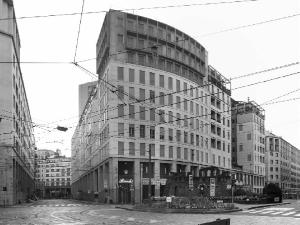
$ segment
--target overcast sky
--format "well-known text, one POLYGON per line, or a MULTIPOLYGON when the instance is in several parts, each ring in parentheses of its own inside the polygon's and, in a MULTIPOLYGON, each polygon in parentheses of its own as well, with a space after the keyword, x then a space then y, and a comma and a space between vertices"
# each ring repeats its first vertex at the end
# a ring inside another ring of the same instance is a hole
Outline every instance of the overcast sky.
MULTIPOLYGON (((229 78, 300 61, 300 16, 295 16, 290 18, 212 35, 207 34, 240 26, 292 15, 300 13, 299 0, 260 0, 253 2, 200 6, 134 11, 130 12, 164 22, 190 35, 202 44, 208 51, 208 57, 209 63, 225 76, 229 78)), ((22 70, 32 118, 35 123, 48 125, 50 132, 39 128, 35 129, 37 148, 55 149, 59 147, 66 156, 71 156, 71 137, 74 130, 70 129, 65 133, 52 129, 57 125, 71 127, 75 127, 78 119, 78 85, 93 80, 92 78, 71 64, 22 64, 22 70)), ((80 15, 70 16, 17 20, 21 39, 21 61, 73 61, 80 15)), ((296 100, 263 106, 266 116, 266 128, 300 148, 300 100, 296 100)), ((237 100, 246 101, 248 97, 259 104, 281 95, 291 92, 300 88, 300 74, 232 91, 232 97, 237 100)), ((80 12, 83 0, 14 0, 15 8, 17 17, 25 16, 80 12)), ((113 9, 121 9, 214 2, 221 2, 217 0, 183 0, 151 0, 147 1, 121 0, 104 1, 100 0, 85 0, 84 11, 99 11, 113 9)), ((77 61, 95 57, 97 39, 102 25, 105 13, 89 14, 83 16, 77 55, 77 61)), ((299 64, 270 72, 258 74, 247 78, 232 80, 232 88, 300 71, 299 64)), ((300 97, 300 91, 296 91, 275 101, 300 97)), ((95 73, 95 61, 93 60, 81 64, 95 73)))

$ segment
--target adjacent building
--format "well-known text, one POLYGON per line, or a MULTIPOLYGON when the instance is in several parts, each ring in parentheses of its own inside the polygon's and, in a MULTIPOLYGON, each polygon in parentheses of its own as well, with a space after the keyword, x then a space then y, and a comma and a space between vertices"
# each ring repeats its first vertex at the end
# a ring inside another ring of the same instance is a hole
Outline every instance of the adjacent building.
POLYGON ((270 132, 266 132, 266 182, 270 183, 274 183, 280 187, 283 193, 283 197, 288 198, 295 198, 300 196, 300 155, 300 150, 295 147, 291 144, 282 138, 270 132))
POLYGON ((55 152, 51 150, 37 150, 35 153, 36 162, 35 175, 36 189, 36 193, 37 197, 44 198, 67 198, 71 197, 71 158, 69 157, 62 156, 60 150, 58 150, 55 152))
POLYGON ((13 2, 12 0, 0 0, 0 90, 0 205, 11 205, 22 202, 31 197, 34 191, 34 158, 35 142, 33 134, 33 125, 31 117, 20 65, 20 39, 16 19, 13 2), (13 18, 6 20, 2 20, 2 18, 13 18))
POLYGON ((110 10, 106 15, 97 43, 97 59, 96 68, 99 78, 97 86, 92 92, 86 104, 72 139, 72 193, 76 197, 88 196, 92 199, 96 198, 100 201, 125 202, 138 202, 148 197, 149 176, 151 176, 151 195, 156 196, 163 195, 167 178, 171 172, 181 173, 190 172, 195 176, 199 176, 199 169, 203 166, 213 165, 226 169, 231 169, 231 154, 230 139, 231 135, 230 120, 230 91, 223 82, 224 78, 214 69, 208 66, 208 54, 204 47, 193 38, 181 31, 167 24, 148 18, 118 11, 110 10), (220 113, 225 109, 226 113, 220 113))
POLYGON ((264 124, 265 120, 264 109, 259 106, 258 104, 253 101, 241 102, 243 101, 236 101, 232 99, 232 161, 233 167, 240 167, 242 172, 246 172, 249 174, 241 173, 241 176, 244 176, 243 180, 247 181, 247 185, 250 186, 250 190, 256 193, 262 193, 265 182, 265 128, 264 124))
POLYGON ((79 85, 79 112, 78 110, 79 114, 79 118, 82 113, 84 109, 88 99, 94 88, 96 88, 97 84, 97 81, 92 81, 94 82, 90 82, 79 85))

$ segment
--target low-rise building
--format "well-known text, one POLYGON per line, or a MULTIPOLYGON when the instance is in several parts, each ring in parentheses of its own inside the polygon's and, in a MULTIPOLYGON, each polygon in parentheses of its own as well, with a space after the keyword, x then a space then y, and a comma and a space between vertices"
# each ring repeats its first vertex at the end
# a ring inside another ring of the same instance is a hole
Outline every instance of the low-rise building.
POLYGON ((71 196, 71 189, 70 185, 71 179, 71 157, 66 157, 61 155, 59 149, 55 152, 50 150, 37 150, 36 153, 36 168, 35 172, 36 188, 36 192, 38 197, 45 198, 66 198, 71 196))

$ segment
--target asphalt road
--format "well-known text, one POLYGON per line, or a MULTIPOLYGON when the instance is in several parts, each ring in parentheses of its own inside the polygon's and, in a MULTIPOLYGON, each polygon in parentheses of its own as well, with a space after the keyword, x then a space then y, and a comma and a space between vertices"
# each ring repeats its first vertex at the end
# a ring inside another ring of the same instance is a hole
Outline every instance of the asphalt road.
POLYGON ((113 224, 138 225, 151 224, 182 225, 184 224, 195 225, 220 219, 230 218, 232 225, 253 225, 257 224, 270 225, 300 225, 300 202, 295 201, 291 204, 275 207, 270 207, 244 211, 227 214, 167 214, 157 213, 128 211, 121 209, 116 209, 114 205, 99 205, 70 200, 41 200, 32 204, 28 204, 7 208, 0 208, 0 224, 11 225, 19 224, 26 225, 39 225, 58 224, 65 225, 100 224, 105 225, 113 224))

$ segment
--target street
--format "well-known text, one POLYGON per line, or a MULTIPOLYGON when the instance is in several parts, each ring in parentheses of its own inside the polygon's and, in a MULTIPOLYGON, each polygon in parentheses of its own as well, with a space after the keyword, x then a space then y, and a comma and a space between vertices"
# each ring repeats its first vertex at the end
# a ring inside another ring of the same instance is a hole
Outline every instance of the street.
POLYGON ((227 214, 167 214, 129 211, 121 209, 116 209, 114 205, 100 205, 89 203, 70 200, 41 200, 32 204, 27 204, 6 208, 0 208, 0 225, 29 224, 37 224, 41 225, 48 224, 120 224, 170 224, 187 224, 194 225, 212 221, 219 219, 231 218, 231 225, 247 225, 262 224, 266 225, 270 224, 275 225, 295 224, 300 224, 300 201, 296 201, 291 204, 275 207, 263 208, 252 210, 246 210, 239 212, 227 214))

